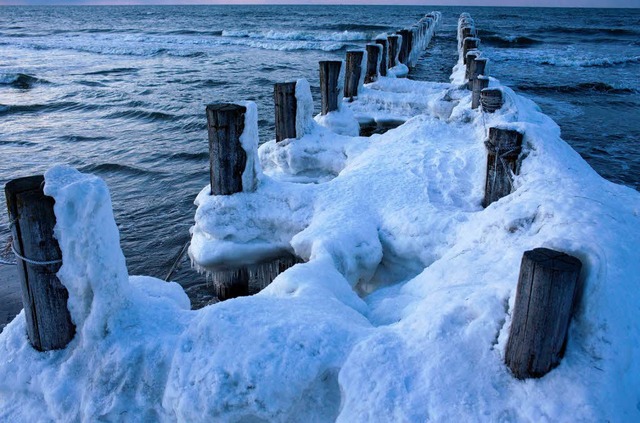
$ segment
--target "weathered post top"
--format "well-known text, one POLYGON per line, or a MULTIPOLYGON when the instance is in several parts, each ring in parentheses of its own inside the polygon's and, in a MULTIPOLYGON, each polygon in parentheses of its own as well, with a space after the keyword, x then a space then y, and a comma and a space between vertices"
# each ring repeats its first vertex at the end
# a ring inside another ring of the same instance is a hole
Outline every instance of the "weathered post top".
POLYGON ((243 191, 242 176, 246 166, 247 156, 240 142, 240 137, 244 131, 246 107, 241 105, 230 103, 217 103, 206 106, 206 111, 208 126, 210 161, 210 179, 212 195, 228 195, 243 191))
POLYGON ((296 125, 297 99, 295 95, 296 86, 296 82, 286 82, 284 83, 276 83, 274 86, 275 123, 276 135, 276 142, 291 138, 296 138, 296 125))
POLYGON ((339 86, 339 76, 342 65, 342 61, 320 61, 319 64, 321 101, 321 114, 325 115, 330 112, 338 110, 339 95, 340 91, 339 86))
POLYGON ((542 377, 559 364, 564 353, 570 321, 579 297, 579 278, 582 264, 579 259, 564 253, 546 248, 537 248, 523 253, 509 336, 505 353, 505 362, 518 379, 542 377))
POLYGON ((349 50, 346 54, 346 65, 344 87, 344 97, 352 100, 357 97, 361 76, 363 71, 362 64, 365 52, 361 50, 349 50))

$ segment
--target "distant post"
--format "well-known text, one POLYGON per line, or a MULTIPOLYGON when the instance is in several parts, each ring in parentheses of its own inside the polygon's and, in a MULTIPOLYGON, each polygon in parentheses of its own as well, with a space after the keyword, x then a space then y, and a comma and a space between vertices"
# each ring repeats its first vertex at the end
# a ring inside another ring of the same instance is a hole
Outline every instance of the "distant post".
POLYGON ((489 83, 489 78, 482 75, 477 76, 473 81, 472 102, 471 109, 477 109, 480 103, 480 94, 483 89, 488 87, 489 83))
POLYGON ((465 38, 463 41, 462 54, 464 64, 468 63, 467 62, 467 53, 472 50, 477 49, 478 49, 479 45, 479 39, 477 38, 465 38))
POLYGON ((340 70, 342 65, 342 61, 320 61, 319 64, 321 101, 321 114, 325 115, 330 112, 338 110, 339 94, 339 88, 338 86, 340 70))
POLYGON ((68 292, 56 275, 62 264, 62 254, 57 241, 52 233, 56 222, 53 206, 54 199, 45 195, 43 191, 44 179, 42 175, 13 179, 5 185, 5 192, 11 226, 14 249, 18 258, 18 270, 22 291, 22 300, 25 313, 27 332, 30 343, 36 350, 45 351, 64 348, 74 338, 75 330, 67 306, 68 292))
POLYGON ((579 277, 582 264, 578 258, 546 248, 537 248, 525 252, 522 259, 511 326, 505 354, 505 362, 515 377, 521 379, 542 377, 559 364, 564 353, 570 321, 579 296, 579 277))
POLYGON ((399 62, 409 66, 409 57, 411 49, 412 43, 412 32, 406 29, 403 29, 396 32, 402 37, 402 41, 400 46, 398 58, 399 62))
POLYGON ((389 68, 393 68, 398 64, 399 46, 399 41, 400 37, 397 35, 389 35, 387 38, 389 46, 389 68))
POLYGON ((367 53, 367 65, 364 83, 369 83, 373 82, 378 79, 379 69, 378 63, 382 53, 382 49, 380 45, 375 43, 370 43, 365 46, 367 53))
POLYGON ((375 41, 376 43, 381 45, 382 49, 382 57, 380 65, 380 75, 382 76, 386 76, 387 74, 387 70, 389 66, 388 41, 388 39, 376 39, 375 41))
POLYGON ((475 57, 472 61, 468 61, 467 68, 469 72, 468 79, 468 89, 473 91, 473 84, 475 79, 480 75, 484 76, 487 62, 486 58, 475 57))
POLYGON ((274 88, 275 120, 276 142, 291 138, 296 138, 296 124, 297 102, 295 94, 296 82, 286 82, 284 83, 275 83, 274 88))
POLYGON ((244 119, 246 111, 246 107, 240 105, 228 103, 219 103, 206 105, 206 111, 208 126, 210 162, 211 195, 230 195, 242 191, 242 175, 244 171, 247 159, 245 150, 241 147, 240 137, 244 129, 244 119))
POLYGON ((344 96, 351 101, 358 95, 358 88, 362 71, 362 60, 364 56, 364 52, 361 50, 349 50, 346 54, 346 66, 344 88, 344 96))

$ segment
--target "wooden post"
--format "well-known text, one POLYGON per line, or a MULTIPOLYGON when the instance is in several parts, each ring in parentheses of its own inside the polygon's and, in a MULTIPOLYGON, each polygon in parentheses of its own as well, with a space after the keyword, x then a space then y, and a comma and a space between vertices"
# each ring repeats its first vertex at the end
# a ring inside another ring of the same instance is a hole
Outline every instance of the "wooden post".
POLYGON ((54 199, 43 194, 44 177, 40 175, 12 180, 5 185, 5 192, 12 232, 13 246, 17 253, 28 260, 18 258, 18 270, 22 291, 22 300, 25 313, 28 337, 32 346, 37 350, 44 351, 63 348, 74 338, 75 330, 67 306, 68 292, 56 275, 62 264, 62 254, 53 233, 56 220, 53 208, 54 199))
POLYGON ((465 71, 465 79, 468 80, 470 75, 473 70, 474 64, 475 59, 479 57, 480 53, 478 50, 472 50, 467 53, 464 62, 466 64, 465 71))
POLYGON ((468 62, 469 77, 468 86, 468 90, 473 90, 473 81, 480 75, 484 75, 486 66, 487 60, 486 58, 480 58, 476 56, 471 62, 468 62))
POLYGON ((512 184, 513 180, 512 175, 516 175, 519 173, 518 158, 521 151, 523 136, 519 131, 491 127, 489 130, 489 137, 485 144, 488 151, 487 168, 484 199, 482 204, 484 208, 512 192, 512 184))
POLYGON ((404 29, 396 32, 402 36, 402 41, 399 52, 399 56, 398 58, 399 62, 409 66, 409 57, 412 47, 412 32, 406 29, 404 29))
POLYGON ((463 41, 463 48, 462 55, 464 63, 465 65, 466 63, 467 54, 470 50, 477 49, 479 46, 479 39, 477 38, 465 38, 463 41))
POLYGON ((378 62, 382 53, 380 44, 372 43, 365 46, 367 53, 367 63, 365 77, 364 82, 369 83, 373 82, 378 79, 379 69, 378 62))
POLYGON ((472 103, 471 108, 473 109, 477 109, 480 103, 480 94, 483 89, 488 87, 489 83, 489 78, 485 76, 481 75, 476 78, 473 81, 472 99, 472 103))
POLYGON ((275 83, 274 88, 275 122, 276 142, 292 138, 296 138, 296 124, 297 102, 295 94, 296 82, 286 82, 284 83, 275 83))
POLYGON ((387 76, 387 70, 389 66, 389 56, 388 39, 376 39, 375 42, 380 45, 381 45, 382 49, 382 57, 380 67, 380 76, 387 76))
POLYGON ((505 362, 515 377, 521 379, 542 377, 559 364, 565 349, 569 325, 579 292, 579 277, 582 264, 579 259, 564 253, 544 248, 524 252, 522 259, 511 326, 505 354, 505 362))
POLYGON ((501 108, 503 104, 503 95, 502 91, 498 88, 486 88, 481 90, 480 95, 480 103, 482 107, 483 112, 493 113, 501 108))
POLYGON ((477 34, 475 28, 472 24, 468 24, 466 25, 461 27, 461 32, 463 41, 466 38, 472 38, 476 37, 477 34))
POLYGON ((320 61, 319 63, 321 100, 321 114, 325 115, 330 112, 338 110, 339 94, 340 90, 338 86, 340 70, 342 65, 342 61, 320 61))
POLYGON ((218 103, 205 106, 208 124, 209 149, 210 157, 210 182, 212 195, 228 195, 243 191, 242 176, 244 171, 247 159, 245 150, 241 147, 240 137, 244 129, 244 122, 246 107, 240 105, 227 103, 218 103))
POLYGON ((362 71, 362 60, 365 53, 361 50, 348 50, 346 56, 346 66, 344 88, 344 96, 351 101, 358 95, 358 88, 362 71))
POLYGON ((389 35, 387 38, 389 46, 389 68, 393 68, 398 64, 399 46, 399 35, 389 35))

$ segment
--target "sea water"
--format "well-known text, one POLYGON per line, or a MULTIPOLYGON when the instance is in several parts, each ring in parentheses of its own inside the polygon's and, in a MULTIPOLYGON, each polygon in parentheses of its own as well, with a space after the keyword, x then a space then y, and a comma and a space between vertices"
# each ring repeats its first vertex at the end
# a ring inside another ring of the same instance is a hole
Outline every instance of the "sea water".
MULTIPOLYGON (((258 105, 261 142, 274 139, 273 83, 305 78, 309 79, 317 108, 319 104, 318 60, 342 60, 348 48, 362 48, 368 40, 415 23, 433 8, 400 6, 182 6, 68 7, 0 7, 0 185, 16 177, 40 173, 59 162, 102 176, 108 184, 129 272, 164 278, 189 237, 189 229, 193 222, 195 196, 208 182, 208 148, 204 107, 210 102, 254 100, 258 105)), ((409 78, 446 82, 457 59, 455 34, 458 14, 468 10, 476 21, 484 57, 489 58, 488 73, 534 101, 561 126, 563 136, 604 178, 640 189, 640 79, 640 9, 571 9, 440 7, 443 17, 439 33, 409 78)), ((188 288, 203 286, 203 279, 183 265, 173 277, 188 288)), ((6 214, 0 221, 0 244, 9 236, 6 214)), ((2 197, 0 207, 7 209, 2 197)))

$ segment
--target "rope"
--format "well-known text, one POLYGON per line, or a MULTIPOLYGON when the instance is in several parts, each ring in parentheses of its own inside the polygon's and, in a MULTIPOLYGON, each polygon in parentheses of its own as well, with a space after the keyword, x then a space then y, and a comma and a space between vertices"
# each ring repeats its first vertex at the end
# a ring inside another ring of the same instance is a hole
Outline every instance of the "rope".
POLYGON ((53 260, 47 261, 39 261, 31 259, 29 259, 19 254, 15 248, 13 244, 11 244, 11 249, 15 256, 22 261, 33 265, 44 266, 55 264, 62 263, 62 259, 53 260))
POLYGON ((172 266, 168 274, 164 280, 169 282, 169 280, 177 269, 180 262, 190 243, 190 241, 187 241, 182 248, 172 266))

